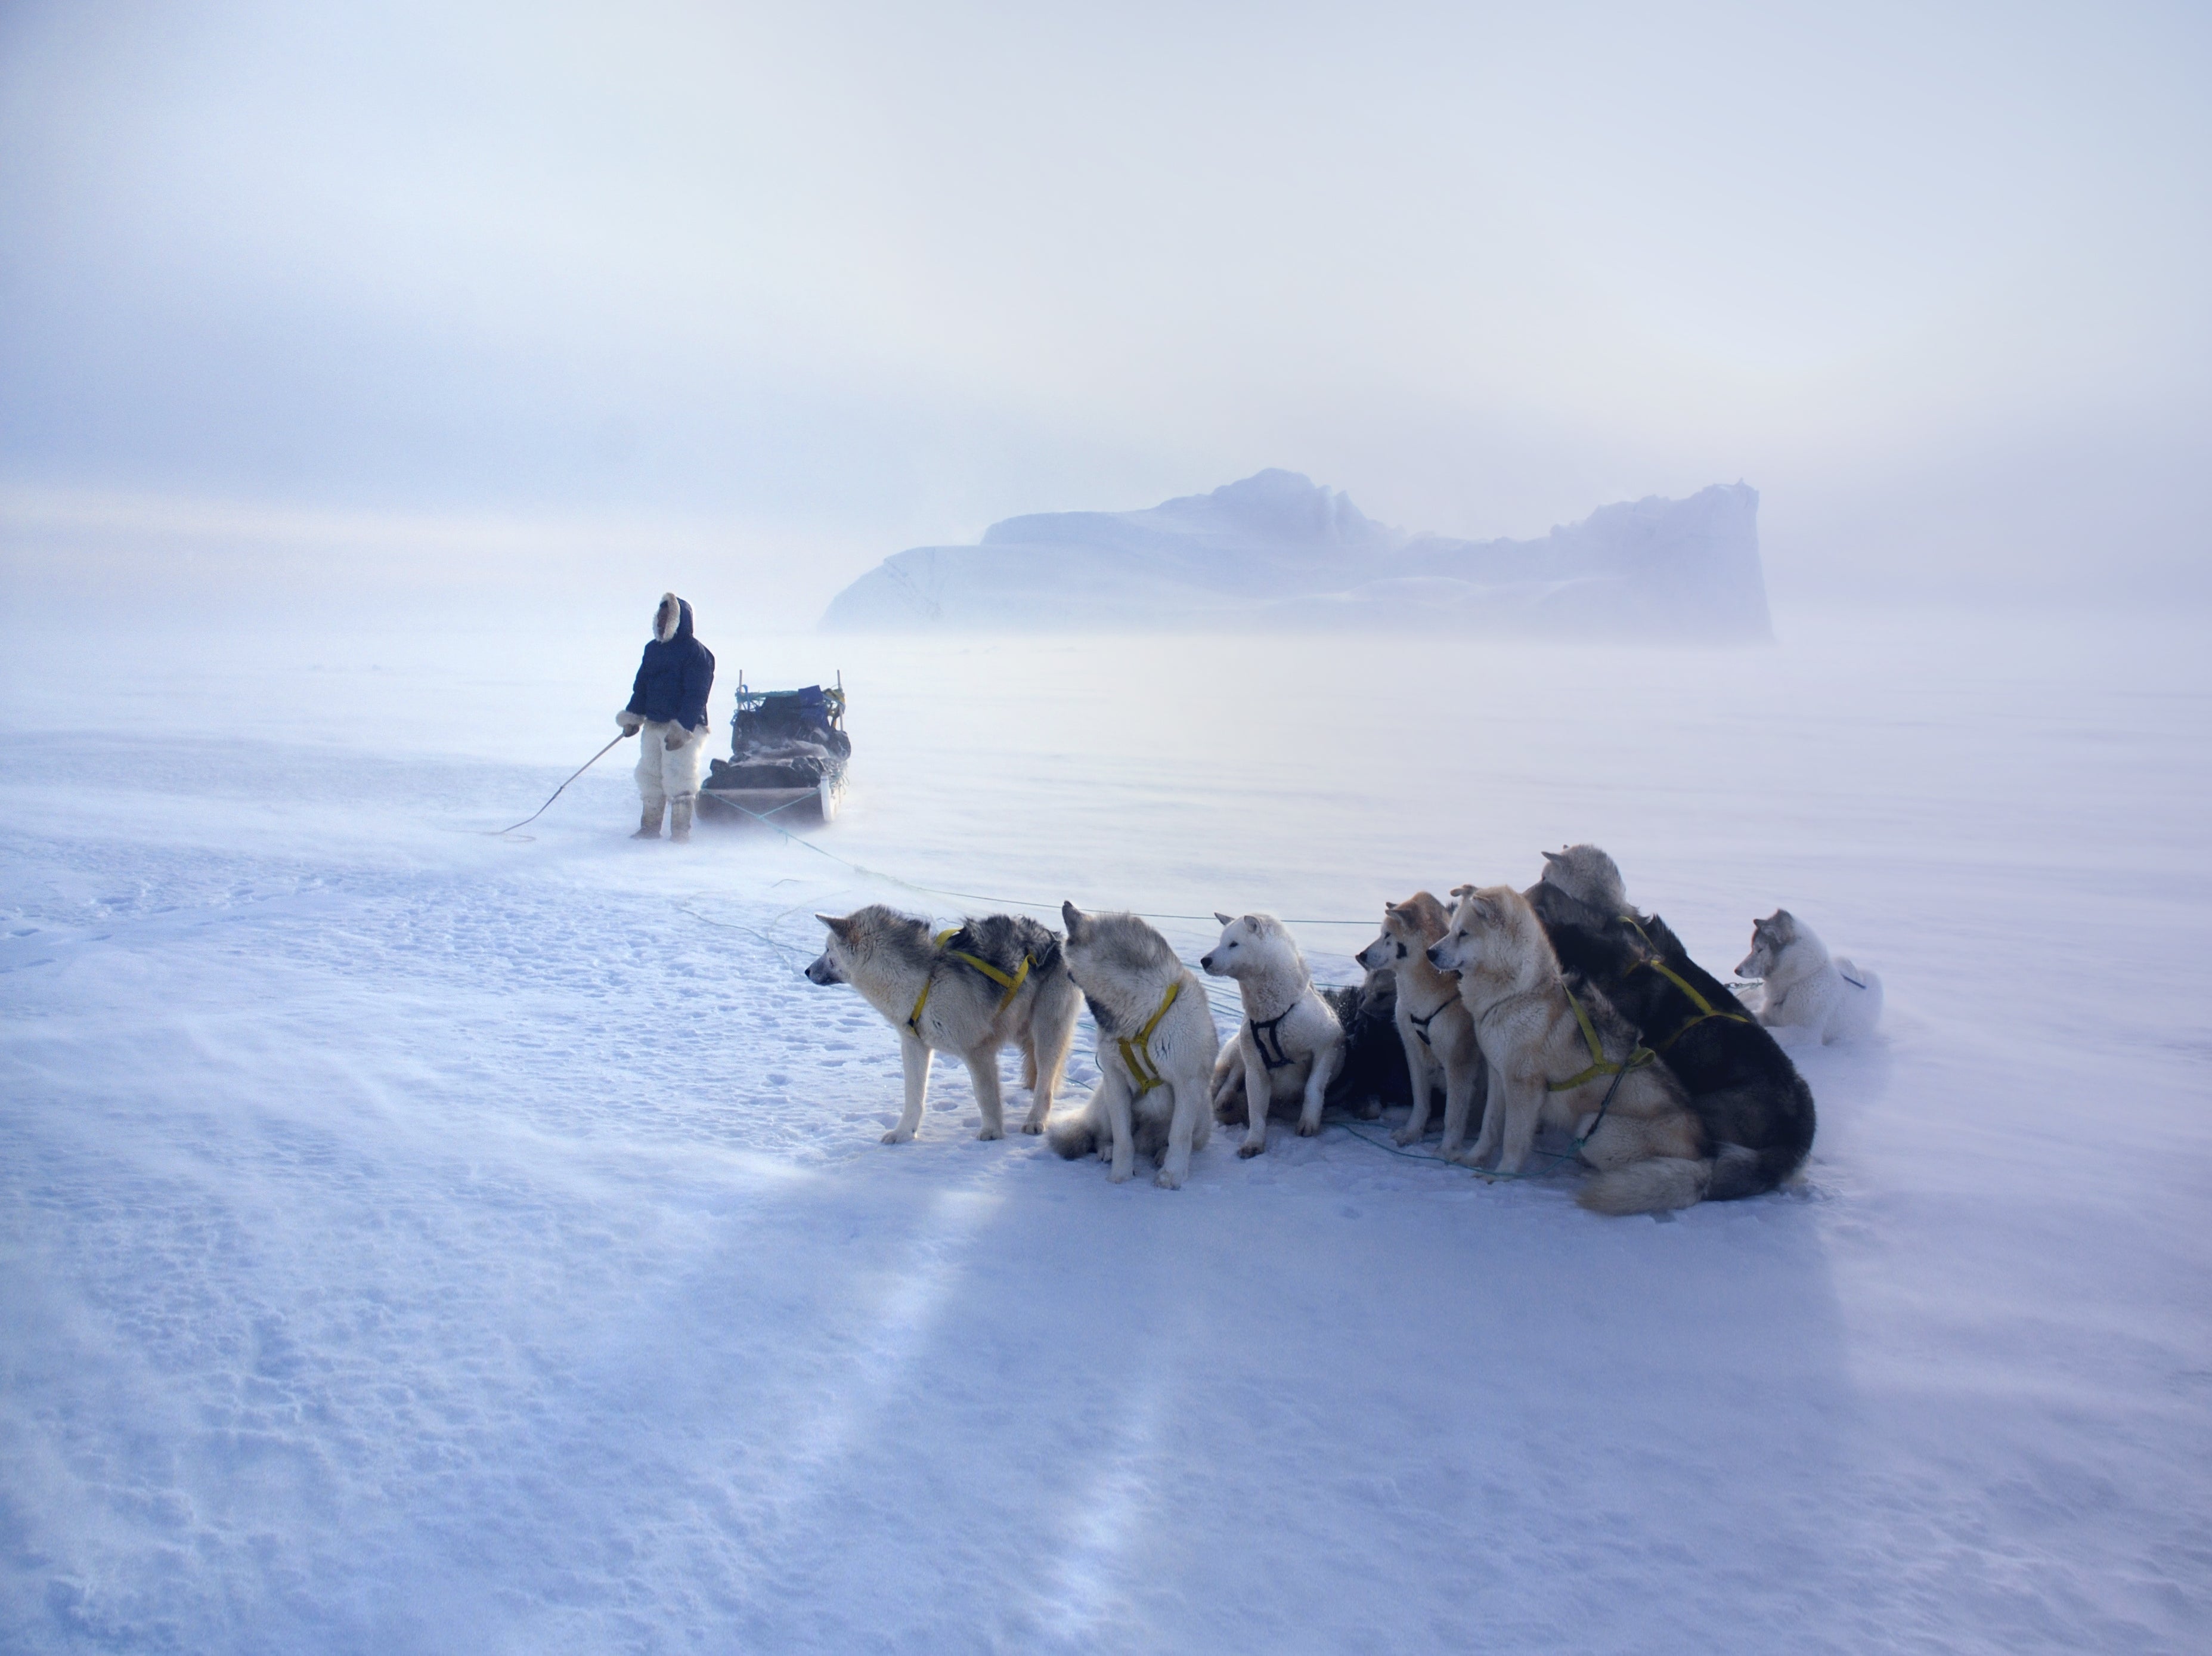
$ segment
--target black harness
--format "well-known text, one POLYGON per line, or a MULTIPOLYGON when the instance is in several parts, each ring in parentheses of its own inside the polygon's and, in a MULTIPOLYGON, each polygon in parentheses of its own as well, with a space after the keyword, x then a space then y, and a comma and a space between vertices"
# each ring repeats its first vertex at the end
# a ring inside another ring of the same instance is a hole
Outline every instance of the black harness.
POLYGON ((1282 1014, 1263 1023, 1255 1020, 1250 1021, 1249 1026, 1255 1045, 1267 1071, 1291 1066, 1294 1061, 1283 1048, 1277 1028, 1296 1008, 1295 1003, 1282 1014), (1267 1043, 1271 1036, 1274 1040, 1274 1052, 1269 1053, 1267 1043))
POLYGON ((1425 1017, 1417 1017, 1408 1014, 1407 1021, 1414 1028, 1418 1037, 1425 1048, 1433 1048, 1428 1028, 1434 1019, 1453 1003, 1447 1000, 1425 1017))

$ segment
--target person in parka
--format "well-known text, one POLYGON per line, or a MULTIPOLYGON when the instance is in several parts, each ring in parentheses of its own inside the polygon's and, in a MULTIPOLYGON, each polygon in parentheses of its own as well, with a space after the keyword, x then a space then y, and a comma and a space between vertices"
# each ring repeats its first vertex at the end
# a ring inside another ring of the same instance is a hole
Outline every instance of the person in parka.
POLYGON ((653 639, 645 645, 629 704, 616 716, 625 737, 643 734, 635 775, 642 802, 642 819, 635 838, 659 838, 665 806, 670 809, 671 838, 678 842, 689 841, 705 754, 708 725, 707 706, 714 673, 714 656, 693 634, 692 606, 672 593, 663 594, 654 618, 653 639))

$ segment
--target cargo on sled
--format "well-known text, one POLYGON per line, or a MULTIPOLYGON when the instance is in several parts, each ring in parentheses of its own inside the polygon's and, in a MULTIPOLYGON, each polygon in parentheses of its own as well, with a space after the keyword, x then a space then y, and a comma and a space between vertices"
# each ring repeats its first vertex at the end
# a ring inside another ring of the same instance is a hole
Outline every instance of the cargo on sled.
POLYGON ((834 687, 812 685, 790 691, 760 691, 749 688, 740 673, 732 727, 731 758, 712 760, 699 795, 698 813, 702 819, 735 823, 764 820, 774 825, 834 821, 844 797, 851 745, 843 724, 847 703, 840 672, 834 687))

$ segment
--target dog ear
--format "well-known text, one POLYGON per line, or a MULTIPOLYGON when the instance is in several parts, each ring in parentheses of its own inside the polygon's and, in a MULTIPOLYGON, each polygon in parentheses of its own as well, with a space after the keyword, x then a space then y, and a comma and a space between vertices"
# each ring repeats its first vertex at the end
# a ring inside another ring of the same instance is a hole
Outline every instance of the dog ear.
POLYGON ((1061 912, 1068 938, 1072 941, 1075 939, 1085 919, 1084 913, 1071 902, 1064 899, 1061 912))
POLYGON ((1248 914, 1242 917, 1243 922, 1249 928, 1255 931, 1260 929, 1260 924, 1257 916, 1248 914))
POLYGON ((832 932, 842 939, 848 935, 851 916, 835 916, 817 912, 815 917, 832 932))
POLYGON ((1384 906, 1386 915, 1394 915, 1398 912, 1400 906, 1397 903, 1386 900, 1384 906))
POLYGON ((1224 927, 1233 923, 1232 916, 1219 911, 1214 911, 1214 917, 1218 923, 1224 927))
POLYGON ((1450 895, 1455 898, 1466 897, 1478 888, 1469 883, 1457 886, 1451 888, 1450 895))
POLYGON ((1563 849, 1562 852, 1557 853, 1547 850, 1540 854, 1547 862, 1557 864, 1564 863, 1567 860, 1563 849))

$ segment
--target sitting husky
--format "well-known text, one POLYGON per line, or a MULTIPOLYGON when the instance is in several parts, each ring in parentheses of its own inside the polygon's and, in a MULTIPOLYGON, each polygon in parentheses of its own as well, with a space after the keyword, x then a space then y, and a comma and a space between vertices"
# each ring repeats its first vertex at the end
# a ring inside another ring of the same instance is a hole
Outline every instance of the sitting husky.
POLYGON ((1764 1194, 1796 1173, 1810 1148, 1817 1123, 1812 1093, 1779 1045, 1742 1010, 1725 986, 1694 962, 1662 918, 1636 915, 1623 898, 1617 872, 1595 887, 1607 902, 1601 909, 1571 895, 1575 868, 1550 858, 1542 878, 1526 893, 1564 967, 1585 977, 1607 996, 1683 1083, 1714 1152, 1713 1176, 1705 1198, 1721 1201, 1764 1194))
POLYGON ((1737 977, 1764 979, 1764 996, 1757 1015, 1759 1023, 1771 1029, 1786 1030, 1824 1044, 1871 1033, 1884 1006, 1880 977, 1857 968, 1848 957, 1832 957, 1817 935, 1784 909, 1753 923, 1753 950, 1735 969, 1737 977))
POLYGON ((849 983, 899 1032, 904 1075, 904 1107, 898 1124, 882 1136, 886 1144, 911 1141, 921 1120, 935 1051, 957 1052, 968 1066, 981 1114, 981 1140, 1000 1140, 1005 1133, 997 1054, 1008 1043, 1018 1044, 1024 1056, 1024 1081, 1034 1098, 1023 1131, 1042 1132, 1067 1058, 1079 998, 1064 968, 1060 936, 1035 920, 1001 914, 967 920, 959 928, 933 935, 929 923, 873 904, 842 917, 817 915, 829 930, 828 947, 805 972, 817 984, 849 983))
POLYGON ((1442 903, 1423 890, 1402 904, 1385 903, 1381 935, 1356 958, 1364 967, 1390 971, 1396 981, 1395 1026, 1409 1072, 1412 1109, 1406 1123, 1392 1135, 1401 1147, 1418 1142, 1425 1135, 1434 1083, 1441 1075, 1446 1097, 1442 1154, 1455 1159, 1461 1152, 1474 1100, 1486 1081, 1483 1056, 1455 975, 1439 970, 1428 959, 1427 948, 1444 935, 1449 920, 1442 903))
POLYGON ((1691 1206, 1705 1195, 1713 1173, 1704 1129, 1674 1075, 1638 1043, 1632 1027, 1595 988, 1565 976, 1530 903, 1510 887, 1462 888, 1445 935, 1426 951, 1432 965, 1460 974, 1460 989, 1487 1065, 1487 1101, 1478 1140, 1459 1160, 1475 1166, 1495 1153, 1499 1173, 1518 1172, 1540 1123, 1577 1132, 1577 1148, 1598 1171, 1577 1198, 1589 1209, 1617 1215, 1691 1206))
POLYGON ((1269 915, 1247 915, 1238 919, 1216 913, 1224 928, 1218 944, 1199 963, 1208 974, 1237 981, 1246 1019, 1236 1036, 1223 1048, 1214 1067, 1213 1099, 1218 1111, 1231 1104, 1240 1079, 1245 1093, 1249 1127, 1237 1154, 1249 1158, 1265 1151, 1267 1113, 1274 1103, 1298 1102, 1297 1134, 1306 1137, 1318 1133, 1328 1087, 1343 1062, 1345 1035, 1337 1014, 1316 990, 1300 950, 1279 922, 1269 915))
POLYGON ((1064 902, 1062 913, 1067 929, 1064 954, 1067 973, 1087 1002, 1097 1029, 1099 1081, 1085 1106, 1051 1123, 1048 1142, 1063 1157, 1111 1154, 1110 1178, 1118 1184, 1129 1177, 1136 1153, 1158 1161, 1155 1184, 1173 1190, 1185 1182, 1193 1151, 1204 1148, 1212 1131, 1206 1091, 1219 1044, 1203 985, 1178 959, 1168 941, 1141 918, 1129 914, 1089 915, 1064 902))

